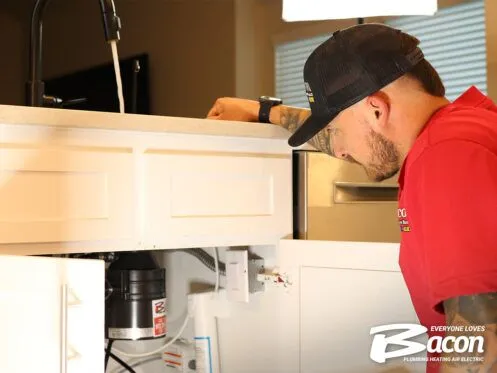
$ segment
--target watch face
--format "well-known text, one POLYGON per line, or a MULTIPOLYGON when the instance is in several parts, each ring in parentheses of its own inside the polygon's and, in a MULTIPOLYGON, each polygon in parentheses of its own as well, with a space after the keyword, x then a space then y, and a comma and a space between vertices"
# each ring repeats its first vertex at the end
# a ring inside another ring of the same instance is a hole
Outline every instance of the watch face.
POLYGON ((267 102, 267 101, 271 102, 275 104, 280 104, 282 103, 282 99, 269 96, 262 96, 259 98, 259 102, 267 102))

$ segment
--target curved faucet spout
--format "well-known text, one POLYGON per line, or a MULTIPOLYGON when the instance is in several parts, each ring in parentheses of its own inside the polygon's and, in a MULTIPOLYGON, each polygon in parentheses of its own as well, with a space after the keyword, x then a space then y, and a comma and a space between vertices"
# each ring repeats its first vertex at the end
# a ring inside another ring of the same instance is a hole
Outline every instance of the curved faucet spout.
POLYGON ((27 86, 27 104, 31 106, 42 106, 43 102, 44 83, 41 81, 42 67, 42 27, 44 11, 50 0, 37 0, 33 9, 31 20, 30 41, 29 64, 29 76, 27 86))
MULTIPOLYGON (((42 74, 42 39, 43 17, 46 6, 51 0, 36 0, 32 13, 31 22, 30 38, 29 69, 28 80, 26 90, 26 105, 33 106, 41 107, 44 103, 44 83, 41 78, 42 74)), ((121 28, 121 22, 116 13, 113 0, 99 0, 106 42, 115 41, 119 41, 120 37, 119 32, 121 28)))

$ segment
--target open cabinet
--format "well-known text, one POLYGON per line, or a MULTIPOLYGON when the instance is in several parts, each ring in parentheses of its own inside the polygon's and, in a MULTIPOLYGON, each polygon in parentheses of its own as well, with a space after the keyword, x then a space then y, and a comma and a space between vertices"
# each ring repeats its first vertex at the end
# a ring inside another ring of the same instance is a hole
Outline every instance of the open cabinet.
MULTIPOLYGON (((289 240, 281 240, 277 246, 258 253, 263 256, 268 268, 276 268, 283 282, 266 282, 264 291, 252 294, 248 303, 230 302, 228 316, 218 319, 219 353, 222 373, 411 373, 425 372, 425 363, 404 362, 401 358, 389 360, 383 365, 370 360, 371 341, 370 329, 375 326, 398 323, 418 323, 410 298, 398 266, 398 244, 289 240)), ((97 260, 2 256, 0 262, 0 302, 2 313, 0 328, 8 337, 2 341, 2 371, 13 373, 32 371, 52 373, 103 372, 104 348, 104 263, 97 260), (27 350, 31 359, 24 359, 27 350)), ((184 280, 192 279, 192 273, 187 271, 184 280)), ((149 345, 138 350, 151 350, 149 345)), ((172 329, 169 338, 176 334, 172 329)))

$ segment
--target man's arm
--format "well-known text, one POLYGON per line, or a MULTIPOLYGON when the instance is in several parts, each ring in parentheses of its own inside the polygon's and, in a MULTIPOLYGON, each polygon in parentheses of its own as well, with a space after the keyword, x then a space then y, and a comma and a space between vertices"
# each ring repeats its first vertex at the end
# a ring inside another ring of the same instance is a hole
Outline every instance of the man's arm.
MULTIPOLYGON (((454 352, 443 354, 444 360, 441 365, 441 373, 493 373, 497 372, 497 293, 487 293, 468 296, 462 296, 446 300, 443 304, 446 317, 446 325, 454 327, 453 330, 457 329, 459 331, 448 331, 445 335, 455 337, 469 337, 470 342, 472 339, 476 342, 469 345, 473 347, 473 351, 463 352, 454 352), (483 352, 478 351, 479 343, 478 339, 482 341, 483 352)), ((453 340, 447 346, 452 349, 454 345, 453 340)), ((459 345, 464 348, 463 341, 459 345)))
MULTIPOLYGON (((224 97, 217 100, 208 113, 207 119, 228 120, 250 122, 258 122, 259 105, 259 101, 238 98, 224 97)), ((270 123, 278 125, 288 130, 289 132, 294 133, 303 123, 311 113, 309 109, 297 108, 283 105, 279 105, 272 108, 270 114, 270 123)), ((331 145, 330 132, 325 129, 321 131, 308 142, 318 150, 328 154, 334 156, 331 145)))

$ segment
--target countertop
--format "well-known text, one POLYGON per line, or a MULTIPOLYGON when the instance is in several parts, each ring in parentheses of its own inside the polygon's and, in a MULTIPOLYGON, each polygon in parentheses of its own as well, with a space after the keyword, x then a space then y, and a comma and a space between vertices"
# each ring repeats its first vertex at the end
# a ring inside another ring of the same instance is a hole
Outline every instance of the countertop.
POLYGON ((92 128, 118 130, 178 133, 255 138, 277 139, 285 140, 291 135, 288 131, 278 126, 270 124, 241 122, 192 118, 149 115, 127 114, 63 109, 43 108, 23 106, 0 105, 0 124, 40 125, 44 126, 74 128, 92 128))

